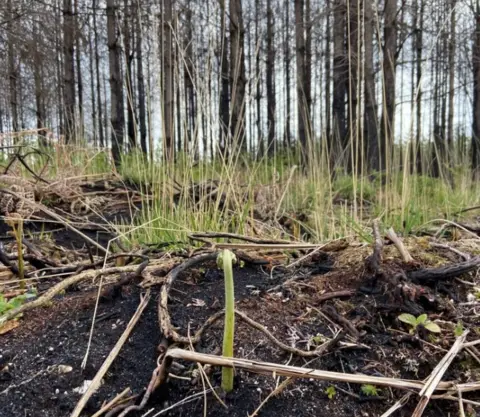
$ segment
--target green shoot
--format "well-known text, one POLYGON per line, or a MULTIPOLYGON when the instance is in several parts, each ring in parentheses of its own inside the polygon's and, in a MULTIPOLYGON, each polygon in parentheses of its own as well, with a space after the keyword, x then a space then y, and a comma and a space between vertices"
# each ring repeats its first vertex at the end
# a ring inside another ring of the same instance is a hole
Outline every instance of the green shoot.
POLYGON ((325 392, 329 399, 331 400, 335 397, 336 393, 336 390, 334 386, 332 384, 325 389, 325 392))
POLYGON ((414 334, 417 330, 419 326, 423 326, 427 330, 432 333, 441 333, 440 327, 435 323, 428 319, 428 316, 425 314, 419 315, 421 316, 416 317, 409 313, 405 313, 398 316, 399 320, 409 325, 410 327, 410 334, 414 334))
POLYGON ((380 391, 376 386, 369 384, 365 384, 361 386, 361 390, 364 395, 367 396, 378 396, 380 391))
MULTIPOLYGON (((225 320, 223 346, 223 356, 228 357, 233 357, 234 331, 235 322, 234 301, 235 303, 234 297, 233 264, 236 260, 235 254, 228 250, 224 250, 219 255, 217 259, 217 264, 223 268, 225 284, 225 320)), ((234 371, 232 368, 224 367, 222 369, 222 378, 221 385, 223 390, 228 393, 233 390, 233 385, 234 371)))

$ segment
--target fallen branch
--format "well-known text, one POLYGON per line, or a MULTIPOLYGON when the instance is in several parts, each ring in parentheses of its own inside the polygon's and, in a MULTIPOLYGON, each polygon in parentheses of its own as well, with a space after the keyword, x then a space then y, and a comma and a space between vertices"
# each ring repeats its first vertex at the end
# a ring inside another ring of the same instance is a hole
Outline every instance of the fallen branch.
POLYGON ((113 399, 103 406, 93 415, 90 417, 99 417, 105 413, 114 406, 128 394, 131 392, 129 387, 128 387, 116 396, 113 399))
POLYGON ((141 297, 141 301, 136 311, 132 317, 125 330, 107 357, 92 381, 86 392, 80 399, 70 417, 79 417, 83 409, 90 398, 99 387, 103 378, 125 343, 129 337, 132 331, 140 318, 150 299, 150 290, 147 290, 144 296, 141 297))
POLYGON ((451 279, 472 271, 479 267, 480 267, 480 255, 473 258, 456 264, 455 264, 437 268, 423 269, 407 272, 407 277, 413 281, 421 283, 430 282, 435 282, 439 280, 451 279))
MULTIPOLYGON (((3 316, 0 316, 0 326, 9 320, 20 314, 46 305, 57 295, 68 288, 84 280, 97 278, 102 275, 126 273, 137 273, 145 267, 143 263, 139 265, 129 265, 121 267, 113 267, 100 270, 88 270, 63 280, 47 290, 43 295, 36 299, 6 312, 3 316)), ((150 269, 153 266, 149 266, 150 269)))
POLYGON ((409 263, 415 262, 413 258, 408 251, 399 237, 398 237, 393 228, 389 228, 386 233, 386 234, 388 238, 395 246, 401 255, 404 262, 409 263))
POLYGON ((214 260, 217 258, 217 253, 213 252, 196 256, 191 258, 182 264, 171 270, 165 279, 165 283, 162 287, 158 305, 158 313, 160 328, 165 338, 173 340, 174 342, 187 344, 192 343, 197 343, 201 336, 198 332, 191 338, 179 335, 173 328, 168 308, 168 300, 170 291, 174 281, 178 276, 180 274, 189 268, 202 262, 214 260))

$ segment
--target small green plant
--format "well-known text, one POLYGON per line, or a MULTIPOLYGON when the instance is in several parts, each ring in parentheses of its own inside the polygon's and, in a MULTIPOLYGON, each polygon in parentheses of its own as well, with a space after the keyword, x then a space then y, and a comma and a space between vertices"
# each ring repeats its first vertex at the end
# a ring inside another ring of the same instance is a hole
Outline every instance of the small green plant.
POLYGON ((19 295, 8 300, 5 298, 3 294, 0 294, 0 315, 2 315, 8 311, 19 307, 24 304, 27 299, 32 298, 36 296, 36 291, 34 290, 24 294, 19 295))
POLYGON ((369 384, 365 384, 361 386, 361 390, 364 395, 367 396, 378 396, 380 391, 376 386, 369 384))
POLYGON ((411 327, 410 330, 410 334, 414 334, 417 330, 419 326, 423 326, 427 331, 434 333, 440 333, 441 331, 440 327, 435 323, 428 319, 428 316, 425 314, 419 315, 421 316, 416 317, 409 313, 405 313, 398 316, 399 320, 407 324, 411 327))
MULTIPOLYGON (((234 297, 233 263, 237 260, 235 256, 230 250, 223 250, 219 255, 217 259, 218 266, 223 268, 225 284, 225 319, 223 345, 223 356, 228 357, 233 357, 234 331, 235 324, 234 297)), ((234 371, 232 368, 224 367, 222 369, 222 376, 221 387, 227 393, 233 390, 233 385, 234 371)))
POLYGON ((325 393, 331 401, 335 396, 336 394, 336 390, 334 386, 332 384, 325 389, 325 393))
POLYGON ((454 329, 454 334, 457 338, 458 337, 462 335, 464 331, 464 327, 462 322, 460 320, 456 325, 454 329))

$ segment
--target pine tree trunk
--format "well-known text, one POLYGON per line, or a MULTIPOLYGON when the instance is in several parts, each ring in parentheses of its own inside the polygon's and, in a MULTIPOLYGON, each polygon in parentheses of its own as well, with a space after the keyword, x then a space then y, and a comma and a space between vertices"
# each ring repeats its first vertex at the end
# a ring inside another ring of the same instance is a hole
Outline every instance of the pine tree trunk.
POLYGON ((124 106, 123 87, 120 64, 120 47, 118 43, 117 32, 116 28, 118 24, 115 0, 107 0, 107 32, 109 56, 110 84, 111 127, 112 129, 111 139, 112 153, 114 161, 117 166, 120 164, 124 141, 124 106))
POLYGON ((63 44, 64 66, 64 101, 65 123, 64 128, 65 142, 68 143, 75 139, 76 128, 75 107, 75 100, 74 57, 74 39, 73 35, 74 31, 74 22, 72 8, 72 0, 63 0, 63 44))
POLYGON ((275 124, 275 118, 276 104, 274 80, 275 62, 274 35, 274 20, 272 4, 272 0, 267 0, 267 53, 266 76, 267 98, 268 128, 268 151, 269 155, 273 155, 276 150, 276 142, 275 137, 276 133, 275 124))
POLYGON ((241 0, 230 0, 230 77, 231 95, 230 99, 231 111, 231 124, 230 129, 234 147, 242 151, 247 151, 247 143, 245 139, 245 98, 246 84, 244 42, 244 38, 245 30, 243 20, 242 5, 241 0))

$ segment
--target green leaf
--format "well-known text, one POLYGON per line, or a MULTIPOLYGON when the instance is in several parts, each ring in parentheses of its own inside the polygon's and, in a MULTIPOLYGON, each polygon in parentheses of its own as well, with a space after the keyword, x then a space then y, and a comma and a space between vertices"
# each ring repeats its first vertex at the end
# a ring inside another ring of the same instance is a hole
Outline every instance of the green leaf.
POLYGON ((440 328, 436 323, 429 321, 428 322, 424 324, 425 329, 433 333, 441 333, 441 329, 440 328))
POLYGON ((417 325, 417 319, 412 315, 408 313, 404 313, 400 315, 399 314, 398 319, 401 321, 412 326, 412 327, 416 327, 417 325))
POLYGON ((335 397, 336 393, 336 390, 334 386, 330 385, 325 390, 325 392, 330 400, 331 400, 335 397))
POLYGON ((376 386, 369 384, 365 384, 361 386, 361 390, 364 395, 369 396, 378 396, 378 391, 379 391, 376 387, 376 386))
POLYGON ((416 320, 417 325, 420 324, 425 324, 427 322, 428 318, 427 314, 421 314, 423 315, 418 316, 416 320))
POLYGON ((460 320, 456 325, 454 331, 454 335, 457 337, 461 336, 463 334, 464 330, 463 324, 460 320))

